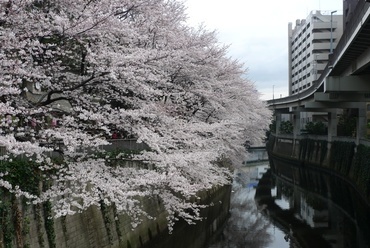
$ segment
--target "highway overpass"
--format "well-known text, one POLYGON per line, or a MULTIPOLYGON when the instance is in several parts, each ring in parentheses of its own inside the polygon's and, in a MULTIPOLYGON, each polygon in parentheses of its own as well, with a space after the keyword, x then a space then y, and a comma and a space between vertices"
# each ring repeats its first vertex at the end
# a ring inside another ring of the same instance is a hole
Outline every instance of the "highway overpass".
POLYGON ((367 134, 367 122, 368 102, 370 105, 370 3, 364 0, 359 0, 352 18, 345 28, 342 36, 332 54, 329 55, 329 61, 320 77, 315 81, 311 87, 304 91, 284 98, 269 100, 268 103, 269 108, 273 110, 276 117, 277 131, 280 124, 281 118, 281 114, 289 114, 294 127, 294 134, 298 136, 303 128, 300 118, 300 112, 311 112, 326 113, 329 139, 337 134, 337 115, 341 109, 352 109, 355 115, 357 121, 356 132, 357 142, 362 138, 366 138, 367 134))

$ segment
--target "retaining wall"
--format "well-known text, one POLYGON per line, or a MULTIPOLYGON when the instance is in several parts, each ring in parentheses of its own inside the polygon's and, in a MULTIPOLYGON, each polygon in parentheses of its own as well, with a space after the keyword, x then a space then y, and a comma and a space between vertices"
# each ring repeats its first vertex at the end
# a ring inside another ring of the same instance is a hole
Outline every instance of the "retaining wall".
POLYGON ((201 203, 211 204, 212 206, 202 210, 202 216, 206 218, 195 225, 189 225, 183 221, 176 223, 173 233, 169 235, 167 227, 166 212, 157 198, 151 199, 143 198, 142 203, 145 210, 156 218, 152 220, 146 219, 136 228, 132 229, 130 216, 118 214, 113 206, 101 208, 93 206, 81 213, 52 220, 48 218, 45 206, 41 205, 28 205, 21 199, 16 198, 8 193, 2 192, 2 213, 7 213, 7 218, 0 217, 0 248, 7 247, 30 247, 34 248, 41 247, 47 248, 51 247, 64 248, 125 248, 154 247, 169 248, 175 247, 182 248, 202 248, 213 234, 224 224, 228 216, 229 210, 231 185, 218 187, 206 192, 202 192, 198 195, 202 198, 201 203), (7 209, 3 206, 5 202, 9 203, 7 209))
POLYGON ((317 171, 321 171, 342 179, 349 183, 356 190, 361 194, 365 201, 370 202, 370 147, 362 143, 356 146, 354 139, 345 138, 337 139, 329 142, 321 137, 302 137, 294 138, 288 135, 280 136, 271 135, 267 144, 267 149, 269 157, 270 167, 274 173, 288 180, 292 180, 299 183, 300 178, 299 174, 301 168, 308 167, 317 171))

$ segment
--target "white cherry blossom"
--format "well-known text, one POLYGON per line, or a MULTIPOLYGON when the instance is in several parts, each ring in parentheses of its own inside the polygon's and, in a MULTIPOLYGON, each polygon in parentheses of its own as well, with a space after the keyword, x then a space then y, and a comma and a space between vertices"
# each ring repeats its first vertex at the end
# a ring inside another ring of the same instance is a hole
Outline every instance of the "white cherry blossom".
MULTIPOLYGON (((241 164, 245 155, 244 142, 260 142, 270 120, 270 114, 254 86, 246 77, 245 66, 227 56, 227 47, 218 43, 215 32, 210 32, 201 27, 196 29, 186 26, 185 6, 178 0, 99 0, 95 1, 75 0, 0 0, 0 145, 8 150, 1 160, 24 155, 37 162, 53 184, 33 202, 51 200, 56 217, 82 211, 92 205, 115 204, 119 211, 128 213, 136 220, 148 215, 141 209, 140 197, 159 197, 169 214, 168 220, 172 225, 178 216, 185 219, 190 223, 199 219, 198 213, 201 206, 189 201, 197 192, 230 183, 230 168, 220 166, 220 161, 229 161, 235 166, 241 164), (114 166, 111 161, 94 155, 107 145, 114 132, 118 132, 145 144, 150 148, 129 158, 137 162, 138 166, 114 166), (64 159, 61 163, 53 163, 48 157, 56 152, 64 159), (191 216, 186 209, 193 209, 191 216)), ((11 185, 0 177, 0 186, 13 190, 17 185, 11 185)))

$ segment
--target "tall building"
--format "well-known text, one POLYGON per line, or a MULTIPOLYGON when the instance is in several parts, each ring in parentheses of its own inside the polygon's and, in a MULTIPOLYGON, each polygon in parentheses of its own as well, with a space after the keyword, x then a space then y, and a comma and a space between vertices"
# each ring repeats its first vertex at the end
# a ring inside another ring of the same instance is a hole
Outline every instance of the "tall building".
POLYGON ((319 78, 327 63, 329 55, 336 46, 343 32, 343 15, 336 15, 337 12, 333 11, 324 12, 318 11, 311 11, 306 19, 297 20, 293 29, 293 23, 288 23, 289 47, 289 95, 293 95, 305 90, 314 84, 312 83, 319 78))

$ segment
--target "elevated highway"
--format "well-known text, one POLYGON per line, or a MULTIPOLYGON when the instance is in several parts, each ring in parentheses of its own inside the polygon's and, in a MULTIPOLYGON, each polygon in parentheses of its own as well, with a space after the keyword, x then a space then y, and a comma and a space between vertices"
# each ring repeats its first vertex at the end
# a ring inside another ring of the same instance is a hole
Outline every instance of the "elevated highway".
POLYGON ((367 103, 370 102, 370 1, 359 0, 351 20, 344 28, 343 34, 332 54, 330 54, 328 63, 319 78, 315 81, 311 87, 304 91, 284 98, 274 99, 267 102, 270 109, 274 110, 277 126, 280 124, 280 114, 285 113, 290 114, 294 129, 294 134, 299 135, 301 122, 300 121, 300 112, 314 112, 327 113, 328 127, 329 136, 336 136, 337 114, 339 109, 355 109, 357 120, 356 135, 358 139, 366 137, 367 113, 367 103))
MULTIPOLYGON (((339 94, 330 95, 331 92, 359 93, 363 96, 370 99, 365 93, 370 91, 370 8, 370 3, 363 0, 360 0, 357 6, 352 19, 346 26, 342 36, 338 43, 336 48, 329 57, 329 61, 322 74, 314 83, 311 87, 304 91, 297 94, 282 98, 269 100, 268 104, 271 109, 281 110, 293 107, 304 106, 308 102, 317 101, 339 97, 339 94), (345 85, 352 90, 347 90, 335 87, 337 82, 342 77, 342 86, 345 85), (357 76, 363 80, 369 82, 368 84, 361 83, 354 85, 357 79, 351 76, 357 76), (315 98, 315 93, 321 93, 315 98), (327 98, 322 98, 324 93, 327 98)), ((353 100, 358 99, 353 94, 353 100)))

